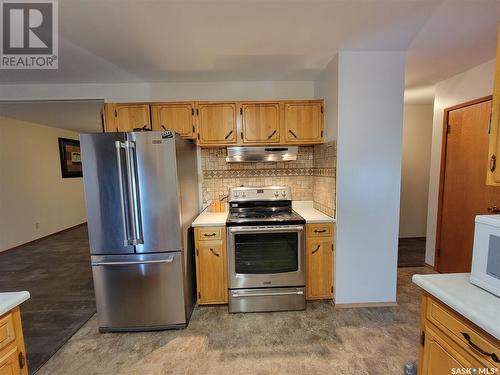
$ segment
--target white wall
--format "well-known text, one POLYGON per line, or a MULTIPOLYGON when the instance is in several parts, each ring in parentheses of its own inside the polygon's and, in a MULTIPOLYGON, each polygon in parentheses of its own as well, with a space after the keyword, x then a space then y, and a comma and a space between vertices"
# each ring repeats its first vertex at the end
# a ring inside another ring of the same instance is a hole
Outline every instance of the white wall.
POLYGON ((82 178, 62 178, 61 174, 58 144, 58 137, 78 139, 78 134, 74 132, 6 118, 0 116, 0 251, 8 249, 56 232, 85 222, 86 218, 82 178), (35 228, 35 223, 39 223, 39 228, 35 228))
POLYGON ((325 142, 333 141, 337 138, 338 116, 338 55, 336 55, 330 62, 315 82, 315 98, 324 99, 325 108, 324 119, 324 138, 325 142))
POLYGON ((465 102, 492 94, 493 90, 493 86, 495 65, 495 59, 487 62, 455 76, 447 80, 438 83, 435 88, 434 114, 431 157, 430 175, 429 182, 429 197, 427 217, 427 233, 426 256, 426 263, 434 265, 438 201, 442 138, 444 109, 465 102))
POLYGON ((400 196, 402 131, 403 126, 404 52, 340 52, 339 57, 337 190, 336 284, 336 304, 392 302, 396 301, 397 253, 400 196))
POLYGON ((251 81, 229 82, 172 83, 141 83, 119 84, 78 84, 28 85, 0 85, 0 100, 25 100, 48 99, 103 99, 108 102, 144 101, 195 100, 230 100, 245 99, 249 100, 268 99, 314 99, 314 81, 267 81, 257 82, 251 81))
POLYGON ((426 237, 426 231, 430 160, 431 156, 432 131, 433 121, 433 104, 415 105, 405 104, 404 109, 403 144, 400 222, 399 236, 403 238, 422 237, 426 237))

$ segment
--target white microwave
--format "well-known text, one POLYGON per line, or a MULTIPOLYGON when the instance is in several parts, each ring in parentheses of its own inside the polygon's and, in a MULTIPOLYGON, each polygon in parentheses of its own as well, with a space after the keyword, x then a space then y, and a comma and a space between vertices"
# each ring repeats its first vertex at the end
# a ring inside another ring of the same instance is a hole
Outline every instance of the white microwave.
POLYGON ((500 215, 476 215, 472 265, 470 282, 500 297, 500 215))

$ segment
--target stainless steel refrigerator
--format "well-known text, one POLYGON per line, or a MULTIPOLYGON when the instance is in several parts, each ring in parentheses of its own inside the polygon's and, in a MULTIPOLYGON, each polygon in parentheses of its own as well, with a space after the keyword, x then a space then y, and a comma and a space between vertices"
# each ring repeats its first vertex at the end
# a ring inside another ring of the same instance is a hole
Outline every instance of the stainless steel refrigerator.
POLYGON ((82 134, 80 138, 92 268, 99 326, 100 331, 122 331, 182 328, 187 325, 196 300, 194 261, 194 237, 190 226, 199 211, 196 147, 192 142, 183 139, 172 132, 144 132, 82 134))

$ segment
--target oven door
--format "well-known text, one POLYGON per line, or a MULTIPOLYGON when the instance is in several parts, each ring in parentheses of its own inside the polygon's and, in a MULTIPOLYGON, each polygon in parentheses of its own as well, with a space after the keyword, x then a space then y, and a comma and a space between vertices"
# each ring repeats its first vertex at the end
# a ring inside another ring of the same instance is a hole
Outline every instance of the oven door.
POLYGON ((305 256, 304 225, 284 225, 283 226, 237 227, 230 227, 228 233, 228 244, 229 258, 228 265, 229 285, 230 289, 246 288, 297 286, 305 286, 305 256))

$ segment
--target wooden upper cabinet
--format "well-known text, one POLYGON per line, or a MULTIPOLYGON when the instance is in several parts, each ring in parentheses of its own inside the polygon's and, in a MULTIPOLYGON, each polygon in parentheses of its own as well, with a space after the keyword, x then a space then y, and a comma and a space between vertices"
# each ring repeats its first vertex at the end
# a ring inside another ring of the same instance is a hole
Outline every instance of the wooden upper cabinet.
POLYGON ((489 141, 489 147, 487 177, 487 184, 491 185, 500 186, 500 167, 498 158, 500 157, 500 133, 499 129, 500 125, 500 27, 499 29, 497 39, 496 63, 492 107, 489 141))
POLYGON ((237 140, 236 113, 236 103, 232 102, 218 103, 198 103, 197 108, 198 139, 201 146, 212 146, 232 144, 236 144, 237 140))
POLYGON ((240 108, 242 132, 241 136, 243 143, 262 143, 267 144, 280 142, 280 106, 278 102, 264 103, 242 103, 240 108))
POLYGON ((122 132, 131 131, 135 129, 151 129, 150 112, 149 104, 144 104, 140 103, 134 104, 119 104, 109 103, 104 105, 105 131, 108 132, 115 132, 117 131, 122 132))
POLYGON ((323 139, 323 101, 298 101, 294 102, 285 102, 284 107, 284 132, 285 143, 294 144, 313 144, 322 143, 323 139))
POLYGON ((155 131, 170 130, 174 131, 186 138, 194 138, 195 136, 194 116, 195 112, 194 105, 192 102, 184 102, 182 103, 173 103, 155 104, 151 105, 152 129, 155 131))

